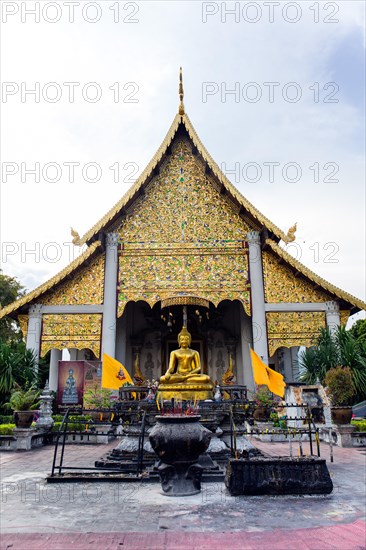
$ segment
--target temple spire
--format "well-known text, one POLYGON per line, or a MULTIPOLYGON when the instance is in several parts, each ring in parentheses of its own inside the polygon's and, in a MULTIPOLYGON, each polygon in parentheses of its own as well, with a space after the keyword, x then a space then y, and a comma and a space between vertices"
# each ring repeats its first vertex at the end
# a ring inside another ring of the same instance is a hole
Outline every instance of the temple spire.
POLYGON ((179 86, 179 96, 180 100, 179 109, 179 115, 184 115, 185 113, 183 101, 184 95, 183 87, 182 72, 182 67, 180 67, 179 86))

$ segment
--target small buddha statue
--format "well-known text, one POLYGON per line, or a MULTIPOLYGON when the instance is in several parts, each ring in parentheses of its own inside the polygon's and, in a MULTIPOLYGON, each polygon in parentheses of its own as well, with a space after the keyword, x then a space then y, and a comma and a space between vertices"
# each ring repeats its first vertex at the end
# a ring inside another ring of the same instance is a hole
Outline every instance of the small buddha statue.
POLYGON ((191 336, 186 327, 184 325, 178 336, 178 341, 180 348, 171 352, 168 370, 160 379, 159 391, 173 390, 173 385, 175 390, 182 394, 182 399, 191 399, 194 391, 201 392, 198 398, 206 398, 210 397, 209 393, 212 391, 213 383, 207 375, 201 373, 201 367, 200 356, 198 352, 189 348, 191 341, 191 336), (191 395, 184 395, 185 390, 191 390, 191 395))

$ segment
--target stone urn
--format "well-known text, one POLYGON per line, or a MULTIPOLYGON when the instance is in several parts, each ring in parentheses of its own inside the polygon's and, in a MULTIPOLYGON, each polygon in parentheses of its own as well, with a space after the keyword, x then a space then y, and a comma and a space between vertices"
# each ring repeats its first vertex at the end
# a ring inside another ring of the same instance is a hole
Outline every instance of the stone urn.
POLYGON ((352 415, 353 411, 351 406, 338 406, 336 407, 331 407, 331 413, 334 424, 339 425, 343 425, 350 424, 352 417, 352 415))
POLYGON ((32 424, 34 419, 35 411, 31 410, 27 411, 23 410, 19 411, 14 411, 14 412, 13 416, 15 424, 17 428, 28 429, 30 428, 32 424))
POLYGON ((257 406, 253 413, 253 418, 257 421, 261 422, 265 422, 269 420, 270 418, 271 413, 271 409, 269 407, 263 406, 257 406))
POLYGON ((151 446, 159 458, 158 470, 164 495, 170 496, 187 496, 199 493, 201 489, 201 477, 204 469, 198 462, 199 456, 206 451, 209 445, 212 433, 199 423, 200 415, 171 415, 161 416, 157 415, 156 423, 149 435, 151 446))

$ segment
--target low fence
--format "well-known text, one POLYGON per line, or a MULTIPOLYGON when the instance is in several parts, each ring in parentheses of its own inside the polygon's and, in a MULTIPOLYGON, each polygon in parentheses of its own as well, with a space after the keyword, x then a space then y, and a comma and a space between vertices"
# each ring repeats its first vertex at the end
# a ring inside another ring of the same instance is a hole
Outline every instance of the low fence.
MULTIPOLYGON (((329 444, 331 456, 333 445, 362 447, 366 445, 366 433, 356 432, 355 427, 342 428, 338 426, 329 427, 314 421, 323 418, 322 407, 290 403, 277 404, 268 411, 273 415, 266 421, 255 420, 256 403, 248 400, 236 392, 231 399, 218 402, 200 402, 198 412, 201 416, 201 422, 214 432, 217 426, 223 427, 228 439, 227 443, 233 457, 238 450, 235 443, 237 437, 249 435, 266 442, 275 442, 288 441, 290 456, 297 453, 303 456, 302 442, 309 442, 311 456, 319 456, 319 442, 323 441, 329 444), (291 411, 297 414, 291 415, 291 411)), ((28 430, 26 434, 21 430, 15 430, 14 435, 0 436, 0 451, 29 450, 43 445, 54 444, 58 447, 70 444, 106 444, 116 436, 117 427, 123 425, 132 425, 141 426, 144 418, 143 441, 146 437, 146 430, 153 425, 157 414, 174 414, 175 402, 164 402, 164 410, 159 410, 155 402, 143 401, 128 401, 124 400, 116 403, 112 409, 93 410, 67 409, 62 425, 58 432, 47 432, 28 430), (84 414, 93 414, 94 419, 89 421, 70 419, 72 415, 84 414), (75 422, 79 423, 76 430, 75 422)), ((188 414, 187 410, 192 404, 180 401, 180 414, 188 414)))

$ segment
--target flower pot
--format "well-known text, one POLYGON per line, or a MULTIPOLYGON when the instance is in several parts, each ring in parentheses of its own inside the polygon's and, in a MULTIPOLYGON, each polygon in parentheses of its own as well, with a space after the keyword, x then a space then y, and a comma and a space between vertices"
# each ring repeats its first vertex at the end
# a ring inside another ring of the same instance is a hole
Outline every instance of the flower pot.
POLYGON ((352 407, 350 406, 340 406, 336 407, 331 407, 331 413, 334 424, 344 425, 346 424, 350 424, 352 417, 352 407))
POLYGON ((270 408, 263 406, 259 406, 254 410, 253 417, 254 419, 258 421, 264 422, 269 420, 271 412, 270 408))
POLYGON ((14 411, 14 416, 13 414, 15 424, 17 428, 30 428, 33 421, 35 412, 33 411, 14 411))
POLYGON ((102 411, 91 411, 90 413, 94 422, 97 423, 105 423, 109 422, 110 416, 109 410, 108 412, 102 411))

